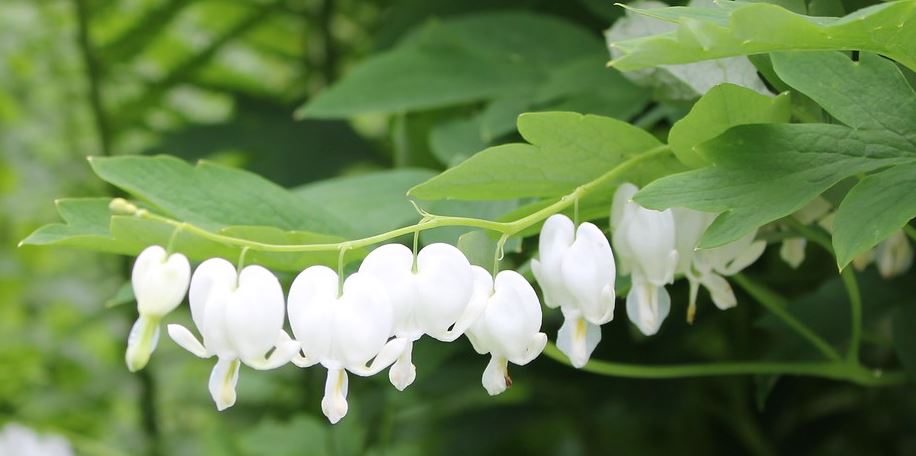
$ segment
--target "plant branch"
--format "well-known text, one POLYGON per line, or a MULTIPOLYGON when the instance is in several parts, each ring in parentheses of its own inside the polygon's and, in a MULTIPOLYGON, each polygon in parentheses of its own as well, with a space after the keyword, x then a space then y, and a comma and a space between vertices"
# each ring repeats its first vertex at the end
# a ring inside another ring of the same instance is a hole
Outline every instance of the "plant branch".
POLYGON ((827 358, 834 361, 840 360, 841 356, 830 344, 818 335, 809 327, 793 316, 787 309, 787 300, 762 284, 755 281, 743 274, 739 273, 731 277, 737 284, 770 312, 780 319, 790 328, 807 340, 827 358))
POLYGON ((499 222, 473 218, 429 215, 416 224, 400 228, 384 233, 364 238, 335 243, 315 244, 273 244, 253 241, 215 233, 189 223, 179 221, 138 208, 120 199, 112 201, 111 207, 118 212, 131 211, 135 216, 167 224, 209 240, 232 246, 245 247, 255 251, 270 252, 285 252, 289 253, 350 250, 363 248, 405 235, 439 227, 460 226, 484 229, 497 232, 508 238, 534 225, 572 205, 576 200, 585 196, 607 183, 619 178, 628 171, 645 161, 670 153, 668 146, 661 146, 633 157, 619 164, 601 176, 577 188, 557 201, 533 213, 510 222, 499 222))
MULTIPOLYGON (((647 379, 666 379, 738 375, 790 375, 818 377, 851 382, 866 386, 887 386, 903 384, 908 381, 907 373, 900 371, 885 372, 880 370, 870 370, 863 367, 842 362, 733 362, 661 365, 646 365, 609 362, 592 359, 581 370, 607 376, 647 379)), ((543 354, 563 364, 570 365, 569 361, 552 342, 548 342, 543 354)))

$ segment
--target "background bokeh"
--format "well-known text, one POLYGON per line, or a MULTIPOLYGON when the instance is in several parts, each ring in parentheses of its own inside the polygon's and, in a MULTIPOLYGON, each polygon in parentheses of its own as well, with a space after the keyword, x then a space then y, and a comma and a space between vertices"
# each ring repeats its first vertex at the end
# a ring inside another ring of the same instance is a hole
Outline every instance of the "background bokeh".
MULTIPOLYGON (((165 338, 145 371, 131 375, 124 366, 123 349, 136 308, 117 298, 130 263, 128 258, 58 248, 16 247, 17 243, 40 225, 58 220, 53 201, 62 196, 101 196, 115 193, 92 175, 85 156, 168 153, 191 161, 203 158, 248 169, 290 188, 324 179, 396 167, 441 170, 489 144, 515 141, 514 129, 484 139, 463 134, 480 119, 486 96, 453 106, 354 116, 349 120, 293 120, 294 110, 368 57, 392 48, 414 31, 471 14, 538 13, 569 23, 594 38, 594 68, 601 68, 608 55, 600 35, 622 12, 606 1, 453 0, 3 0, 0 4, 0 423, 15 422, 68 438, 79 455, 228 455, 625 454, 916 454, 916 395, 911 385, 877 390, 820 379, 749 377, 652 381, 609 378, 578 371, 543 357, 523 368, 513 367, 513 388, 491 399, 479 384, 486 361, 463 339, 449 345, 423 340, 415 349, 418 381, 405 392, 394 391, 384 375, 350 381, 350 414, 334 427, 319 412, 325 371, 286 367, 265 373, 243 368, 237 405, 217 413, 205 387, 212 363, 192 357, 165 338)), ((682 319, 687 288, 681 283, 673 288, 674 310, 658 337, 642 338, 621 316, 606 327, 595 358, 647 363, 811 357, 801 342, 739 291, 739 307, 720 313, 702 295, 698 322, 689 327, 682 319)), ((841 341, 849 324, 846 300, 831 258, 812 248, 801 270, 789 269, 772 249, 747 273, 783 291, 806 321, 832 340, 841 341)), ((564 89, 564 96, 540 104, 522 100, 523 110, 563 109, 602 113, 638 123, 664 137, 671 121, 684 113, 685 104, 630 84, 609 69, 589 84, 615 84, 609 94, 564 89)), ((867 363, 895 364, 887 316, 916 292, 916 272, 886 282, 871 267, 860 276, 866 308, 867 363)), ((515 206, 453 206, 436 209, 492 217, 515 206)), ((507 40, 523 58, 537 54, 547 43, 507 40)), ((545 330, 553 337, 560 323, 558 311, 545 314, 545 330)), ((372 193, 371 183, 365 184, 332 204, 372 193)), ((456 239, 454 230, 431 234, 425 241, 456 239)), ((462 68, 465 73, 490 75, 500 68, 462 68)), ((188 322, 186 306, 168 318, 188 322)), ((551 65, 549 48, 538 64, 551 65)), ((524 260, 524 255, 510 254, 507 262, 524 260)), ((494 74, 511 83, 516 74, 494 74)), ((862 5, 847 1, 848 11, 862 5)))

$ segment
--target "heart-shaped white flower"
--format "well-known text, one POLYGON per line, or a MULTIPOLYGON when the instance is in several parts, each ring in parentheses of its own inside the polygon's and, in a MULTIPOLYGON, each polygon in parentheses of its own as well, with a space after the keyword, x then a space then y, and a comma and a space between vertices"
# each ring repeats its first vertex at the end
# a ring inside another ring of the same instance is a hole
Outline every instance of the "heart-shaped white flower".
POLYGON ((348 371, 361 376, 373 375, 391 365, 404 350, 407 340, 402 338, 389 339, 394 321, 394 313, 385 288, 374 276, 358 272, 347 278, 339 294, 339 278, 336 272, 324 266, 312 266, 300 273, 291 286, 288 301, 290 325, 305 356, 292 359, 300 368, 319 363, 328 370, 325 393, 322 403, 322 411, 332 423, 338 422, 347 412, 348 371), (372 359, 372 365, 366 365, 372 359))
POLYGON ((443 341, 452 341, 461 336, 477 317, 482 309, 469 305, 473 286, 473 277, 470 263, 461 251, 449 244, 435 243, 425 247, 418 253, 415 266, 412 251, 401 244, 389 244, 376 248, 364 260, 358 271, 377 278, 382 284, 390 297, 394 312, 392 335, 407 339, 404 351, 389 371, 389 378, 395 387, 402 390, 411 384, 416 376, 416 368, 411 361, 413 342, 426 334, 443 341))
POLYGON ((655 335, 670 311, 670 297, 663 285, 673 282, 675 270, 678 263, 678 252, 676 248, 675 227, 674 220, 671 210, 657 211, 644 208, 633 201, 632 197, 639 189, 634 185, 625 183, 620 185, 615 194, 611 212, 611 224, 613 244, 619 258, 621 271, 630 274, 632 285, 627 297, 627 313, 630 320, 646 335, 655 335))
POLYGON ((601 338, 600 325, 612 320, 615 307, 615 291, 616 269, 613 252, 607 239, 598 227, 590 223, 582 223, 577 229, 572 221, 564 215, 558 214, 548 218, 542 229, 539 240, 539 259, 533 259, 531 264, 533 272, 542 289, 546 306, 553 308, 560 308, 564 316, 564 323, 559 332, 557 343, 559 349, 570 358, 572 365, 576 367, 584 366, 601 338))
POLYGON ((201 358, 216 356, 218 360, 211 373, 208 389, 219 411, 234 405, 236 399, 235 386, 238 379, 240 361, 253 368, 260 370, 272 369, 287 363, 296 353, 299 347, 283 329, 285 314, 285 302, 282 288, 277 278, 265 268, 255 265, 247 266, 237 273, 235 267, 226 260, 215 258, 203 262, 195 271, 191 281, 189 296, 192 318, 203 340, 203 344, 184 326, 173 324, 168 326, 169 336, 182 347, 201 358), (270 356, 265 355, 272 349, 270 356))
POLYGON ((160 246, 154 245, 147 248, 141 252, 133 266, 131 281, 139 315, 130 332, 125 358, 129 370, 133 372, 143 368, 147 363, 158 342, 160 330, 158 325, 161 318, 175 309, 182 301, 187 293, 190 279, 190 265, 188 259, 180 253, 169 254, 160 246))
POLYGON ((540 303, 534 290, 528 281, 515 271, 507 270, 498 273, 494 282, 489 272, 477 266, 472 266, 475 279, 474 295, 475 305, 482 303, 483 311, 466 333, 474 348, 479 354, 490 354, 491 358, 482 376, 482 384, 490 395, 496 395, 506 390, 511 383, 508 371, 508 362, 523 366, 538 356, 543 350, 547 341, 547 335, 540 332, 542 317, 540 303))

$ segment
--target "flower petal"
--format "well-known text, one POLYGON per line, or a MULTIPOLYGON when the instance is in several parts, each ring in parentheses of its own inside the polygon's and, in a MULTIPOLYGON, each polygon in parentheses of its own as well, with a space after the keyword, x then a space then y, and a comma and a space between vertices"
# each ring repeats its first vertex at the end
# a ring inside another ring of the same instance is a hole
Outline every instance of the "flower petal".
POLYGON ((238 379, 240 362, 237 359, 219 358, 210 375, 209 386, 210 394, 216 405, 218 410, 221 411, 232 406, 236 401, 236 392, 235 390, 238 379))
POLYGON ((389 296, 394 313, 394 326, 393 335, 405 336, 416 338, 423 334, 415 319, 414 310, 417 306, 419 295, 414 274, 412 270, 414 260, 412 250, 400 244, 388 244, 379 247, 370 252, 360 265, 359 272, 373 276, 382 282, 386 291, 389 296))
POLYGON ((664 320, 670 312, 670 296, 664 287, 658 286, 634 277, 634 281, 627 298, 627 314, 629 318, 640 330, 644 335, 649 336, 656 334, 664 320))
POLYGON ((308 362, 320 362, 330 359, 335 336, 333 321, 337 302, 338 284, 338 278, 336 272, 326 266, 313 266, 306 269, 296 277, 290 288, 288 296, 288 316, 293 333, 300 344, 308 362))
POLYGON ((425 333, 437 339, 445 335, 445 339, 450 338, 446 334, 449 328, 459 320, 469 304, 474 287, 474 276, 469 262, 463 253, 452 245, 441 243, 434 243, 423 248, 418 254, 416 279, 419 300, 414 304, 418 307, 413 309, 417 322, 425 333))
POLYGON ((555 214, 546 220, 539 236, 539 259, 532 260, 532 271, 543 292, 545 305, 550 308, 573 305, 574 298, 569 292, 563 280, 561 271, 566 253, 575 240, 575 227, 571 219, 561 214, 555 214))
POLYGON ((189 293, 189 299, 192 318, 203 339, 203 343, 211 353, 226 352, 230 347, 225 335, 223 307, 236 287, 238 278, 235 268, 232 264, 222 258, 214 258, 205 261, 199 265, 192 276, 189 293), (212 326, 208 331, 208 324, 212 326))
POLYGON ((615 303, 614 289, 616 277, 614 256, 607 238, 598 227, 590 223, 583 223, 578 228, 575 242, 568 249, 562 262, 561 273, 562 280, 574 299, 576 306, 591 323, 602 324, 612 320, 615 303))
POLYGON ((276 276, 267 269, 257 265, 251 265, 243 269, 239 275, 237 288, 225 308, 225 322, 230 341, 241 359, 252 359, 263 358, 267 351, 276 346, 278 335, 282 330, 285 319, 285 299, 282 287, 276 276))
POLYGON ((342 369, 328 369, 324 396, 321 402, 322 411, 332 424, 335 424, 347 414, 348 410, 347 396, 348 392, 348 377, 346 371, 342 369))
POLYGON ((557 335, 557 348, 568 357, 573 367, 580 368, 586 365, 592 353, 601 339, 601 328, 583 318, 566 318, 557 335))
POLYGON ((702 277, 701 282, 709 291, 712 299, 714 303, 719 309, 724 310, 737 306, 737 301, 731 286, 726 279, 719 275, 711 273, 702 277))
POLYGON ((166 328, 171 339, 180 346, 191 353, 201 358, 207 358, 212 356, 191 332, 183 326, 178 324, 169 324, 166 328))
POLYGON ((140 313, 161 317, 175 309, 183 300, 188 289, 191 272, 188 260, 184 255, 177 253, 168 256, 162 247, 154 245, 146 248, 137 258, 132 271, 132 285, 140 313))
POLYGON ((455 340, 467 331, 478 319, 483 313, 487 306, 493 287, 493 281, 490 273, 481 267, 475 265, 471 267, 474 280, 473 290, 468 304, 460 318, 455 322, 454 326, 443 334, 436 338, 445 342, 450 342, 455 340))
POLYGON ((490 360, 482 375, 482 384, 490 396, 494 396, 503 392, 512 384, 508 372, 507 360, 501 356, 493 355, 490 360))
POLYGON ((382 370, 391 366, 412 343, 410 339, 401 337, 397 337, 388 341, 376 357, 374 358, 369 366, 349 366, 348 370, 360 376, 369 376, 374 375, 382 370))
POLYGON ((413 383, 416 377, 416 368, 412 361, 412 352, 413 342, 408 342, 405 346, 400 355, 391 367, 389 371, 389 379, 393 386, 401 392, 413 383))
POLYGON ((129 372, 135 372, 145 367, 152 353, 155 349, 158 343, 160 332, 158 317, 141 314, 132 327, 129 333, 125 359, 129 372))
POLYGON ((781 247, 779 253, 781 258, 793 269, 797 269, 805 259, 805 250, 807 242, 805 238, 787 238, 782 241, 781 247))

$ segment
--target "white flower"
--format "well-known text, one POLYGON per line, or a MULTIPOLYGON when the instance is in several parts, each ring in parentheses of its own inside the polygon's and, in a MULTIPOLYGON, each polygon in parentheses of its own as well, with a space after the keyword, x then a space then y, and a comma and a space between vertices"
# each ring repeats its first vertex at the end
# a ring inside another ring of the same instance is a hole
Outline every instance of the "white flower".
POLYGON ((714 304, 720 309, 724 310, 735 306, 737 301, 732 288, 724 277, 736 274, 757 260, 766 248, 766 242, 762 240, 754 241, 756 230, 740 239, 716 248, 696 250, 696 248, 703 234, 717 215, 684 208, 676 208, 671 211, 674 217, 679 258, 677 272, 686 276, 690 283, 690 299, 688 308, 687 321, 692 323, 695 315, 696 299, 700 284, 709 291, 714 304))
POLYGON ((655 334, 670 311, 670 297, 663 286, 672 282, 678 261, 676 246, 674 219, 671 210, 659 211, 646 209, 632 201, 632 197, 639 189, 628 182, 620 185, 615 194, 611 212, 611 223, 613 243, 619 259, 620 270, 624 273, 629 273, 631 277, 631 288, 627 297, 627 313, 630 320, 646 335, 655 334))
POLYGON ((854 267, 858 270, 862 270, 873 262, 875 262, 879 272, 883 278, 888 279, 895 277, 904 273, 912 266, 914 258, 914 252, 903 230, 897 230, 886 239, 872 249, 857 256, 853 261, 854 267))
POLYGON ((235 388, 238 378, 240 361, 253 368, 260 370, 272 369, 287 363, 298 350, 298 345, 284 332, 285 305, 283 291, 278 279, 268 269, 255 265, 247 266, 237 273, 235 267, 226 260, 215 258, 203 262, 196 270, 191 281, 189 298, 192 318, 203 340, 202 344, 186 327, 176 324, 167 325, 169 336, 182 347, 201 358, 216 356, 218 360, 211 373, 208 389, 219 411, 234 405, 236 398, 235 388), (269 357, 264 356, 273 349, 269 357))
POLYGON ((460 337, 479 315, 481 308, 469 305, 473 286, 473 277, 470 263, 461 251, 448 244, 437 243, 426 246, 418 253, 415 265, 412 250, 400 244, 388 244, 373 250, 364 260, 358 271, 377 278, 388 292, 394 312, 392 335, 407 339, 404 351, 389 372, 389 378, 397 389, 402 390, 411 384, 416 376, 416 369, 411 360, 413 342, 425 334, 443 341, 452 341, 460 337))
MULTIPOLYGON (((805 226, 816 222, 822 221, 829 214, 832 207, 830 203, 824 198, 819 196, 811 200, 806 206, 790 215, 805 226)), ((797 269, 805 259, 805 249, 807 245, 807 240, 802 237, 790 237, 783 240, 779 252, 781 258, 793 269, 797 269)))
POLYGON ((125 358, 128 369, 133 372, 145 367, 158 342, 160 329, 159 324, 161 318, 172 311, 182 302, 188 289, 190 277, 190 265, 188 259, 180 253, 168 254, 162 247, 154 245, 143 250, 137 258, 132 271, 132 285, 139 315, 130 332, 125 358))
POLYGON ((615 307, 615 288, 616 272, 613 253, 607 239, 598 227, 590 223, 582 223, 577 229, 568 217, 558 214, 548 218, 542 229, 539 240, 539 259, 533 259, 531 264, 533 272, 542 289, 546 306, 553 308, 560 308, 564 316, 564 322, 558 334, 557 347, 569 357, 573 367, 583 367, 601 338, 600 325, 612 320, 615 307))
POLYGON ((482 384, 490 395, 496 395, 506 390, 512 384, 508 372, 508 361, 518 365, 524 365, 531 361, 543 351, 548 337, 540 331, 542 316, 540 304, 536 294, 530 283, 515 271, 506 270, 498 273, 495 282, 487 271, 477 266, 472 266, 475 279, 473 300, 483 301, 484 310, 466 333, 474 348, 480 354, 491 354, 491 359, 482 375, 482 384))
POLYGON ((27 427, 14 423, 7 423, 0 432, 0 455, 19 456, 72 456, 74 453, 68 441, 63 437, 56 435, 42 435, 27 427))
POLYGON ((318 362, 328 370, 324 397, 321 403, 323 412, 332 423, 336 423, 347 413, 348 371, 363 376, 372 375, 391 365, 403 350, 408 341, 402 338, 389 339, 394 321, 394 313, 384 286, 380 281, 368 274, 356 273, 347 278, 342 291, 339 295, 339 278, 336 272, 324 266, 311 266, 298 275, 291 286, 288 301, 288 310, 291 327, 305 356, 292 359, 299 367, 307 367, 318 362), (374 358, 371 366, 365 365, 374 358))

